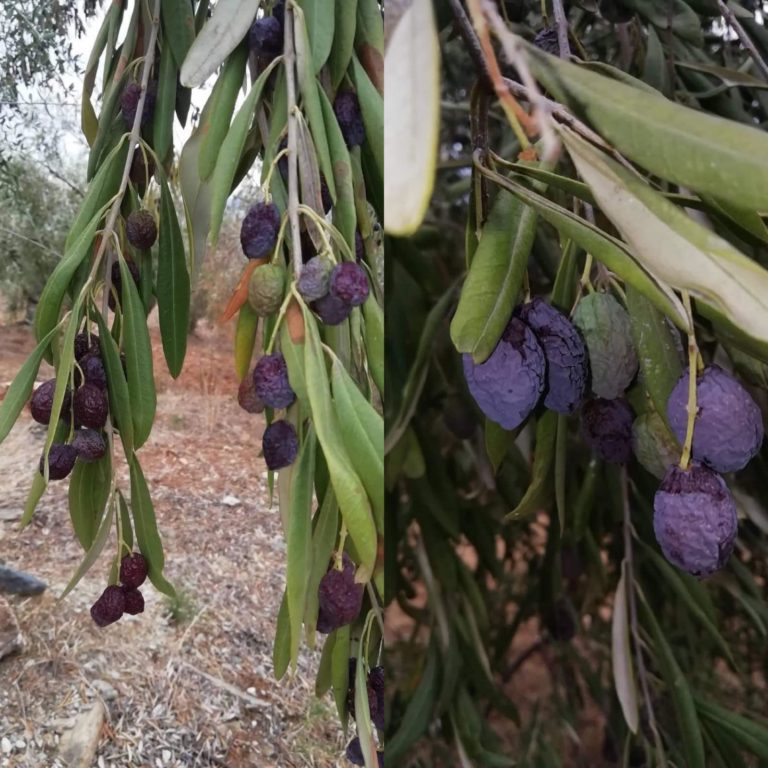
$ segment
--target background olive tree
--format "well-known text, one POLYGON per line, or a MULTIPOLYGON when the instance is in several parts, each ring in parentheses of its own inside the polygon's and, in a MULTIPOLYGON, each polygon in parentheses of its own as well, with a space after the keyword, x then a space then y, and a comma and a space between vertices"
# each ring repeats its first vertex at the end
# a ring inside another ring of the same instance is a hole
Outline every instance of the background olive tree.
POLYGON ((768 754, 765 636, 767 623, 765 447, 746 469, 727 478, 741 511, 737 551, 717 577, 702 582, 671 566, 659 553, 651 524, 653 497, 659 481, 635 460, 624 470, 591 456, 579 434, 579 420, 535 411, 523 428, 509 434, 485 419, 468 393, 450 324, 479 239, 499 237, 485 289, 458 311, 502 328, 525 287, 566 310, 593 285, 629 302, 642 371, 627 396, 638 414, 652 412, 677 378, 663 357, 686 337, 670 330, 660 306, 692 289, 696 340, 703 358, 734 370, 766 414, 768 344, 766 295, 739 317, 755 285, 733 285, 744 268, 762 285, 768 260, 766 170, 768 99, 768 35, 763 4, 690 0, 583 0, 579 2, 413 0, 391 17, 385 72, 412 72, 414 85, 387 96, 386 155, 405 154, 420 173, 387 173, 387 252, 387 491, 388 563, 388 615, 395 637, 388 649, 390 687, 387 753, 399 765, 764 765, 768 754), (744 255, 735 261, 701 243, 686 253, 669 247, 674 235, 687 238, 686 224, 667 209, 643 210, 635 196, 651 189, 744 255), (502 188, 537 215, 527 251, 517 244, 519 229, 485 234, 482 227, 502 188), (516 677, 525 665, 538 666, 547 685, 522 697, 516 677), (594 171, 607 158, 626 171, 609 182, 594 171), (622 219, 615 205, 620 196, 635 202, 635 220, 622 219), (706 282, 704 263, 720 264, 722 280, 706 282), (703 115, 726 117, 715 140, 703 115), (587 737, 590 724, 602 732, 597 746, 587 737), (747 125, 751 150, 739 139, 747 125))

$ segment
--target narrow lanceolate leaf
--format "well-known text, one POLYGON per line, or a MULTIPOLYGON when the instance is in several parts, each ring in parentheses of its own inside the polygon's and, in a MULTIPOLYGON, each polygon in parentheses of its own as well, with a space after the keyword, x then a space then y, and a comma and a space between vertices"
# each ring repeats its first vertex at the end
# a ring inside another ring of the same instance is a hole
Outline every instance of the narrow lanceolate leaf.
POLYGON ((764 210, 768 199, 768 136, 764 131, 673 103, 660 95, 653 95, 548 55, 527 45, 532 72, 559 101, 563 101, 595 128, 603 138, 625 155, 656 175, 678 184, 732 203, 744 209, 764 210))
POLYGON ((451 337, 458 351, 471 354, 476 362, 481 363, 493 352, 510 318, 518 296, 535 236, 537 219, 536 212, 502 189, 498 195, 482 232, 481 239, 462 290, 457 310, 451 323, 451 337))
POLYGON ((764 719, 750 718, 718 705, 699 696, 694 694, 697 709, 702 719, 716 725, 730 736, 743 748, 764 760, 768 760, 768 722, 764 719))
POLYGON ((246 303, 240 308, 235 336, 235 367, 238 380, 242 381, 249 372, 257 334, 259 317, 251 306, 246 303))
POLYGON ((129 391, 135 448, 140 448, 146 441, 150 434, 156 410, 156 394, 154 382, 152 349, 143 305, 136 286, 125 261, 121 258, 120 267, 122 278, 122 304, 124 325, 123 330, 126 361, 128 392, 129 391))
POLYGON ((385 227, 388 232, 401 236, 410 235, 418 228, 427 210, 434 184, 440 123, 440 48, 431 0, 414 0, 398 22, 386 51, 384 62, 385 81, 398 84, 387 96, 385 103, 384 137, 385 155, 385 227))
POLYGON ((353 693, 355 705, 355 717, 356 729, 366 768, 376 768, 378 761, 375 756, 376 750, 372 735, 372 726, 370 713, 368 689, 367 683, 368 677, 368 667, 364 653, 360 651, 357 658, 356 665, 355 684, 353 693))
POLYGON ((310 429, 305 436, 291 480, 291 487, 286 536, 287 557, 286 572, 286 593, 290 625, 290 656, 292 668, 296 670, 300 647, 307 594, 307 574, 312 569, 312 509, 316 440, 314 432, 310 429))
POLYGON ((202 138, 198 162, 200 179, 208 179, 214 170, 219 151, 230 127, 230 123, 236 103, 238 94, 243 83, 248 55, 247 43, 241 43, 228 59, 221 74, 217 80, 210 97, 210 106, 206 111, 206 119, 199 122, 202 138))
MULTIPOLYGON (((173 124, 174 126, 178 70, 174 56, 170 55, 170 51, 165 51, 165 55, 160 56, 157 95, 152 126, 154 142, 154 149, 162 164, 167 160, 173 144, 173 124)), ((185 3, 188 9, 190 7, 189 3, 185 3)))
POLYGON ((387 741, 386 746, 387 761, 395 765, 426 730, 432 720, 434 706, 439 693, 440 675, 440 669, 436 652, 430 651, 418 687, 408 703, 399 728, 387 741))
POLYGON ((51 411, 44 451, 46 459, 46 479, 47 477, 47 459, 51 447, 60 429, 59 423, 62 413, 63 403, 71 384, 71 374, 74 364, 74 341, 82 318, 82 300, 78 299, 73 306, 61 344, 54 396, 51 411))
POLYGON ((630 286, 626 286, 627 307, 632 321, 632 331, 645 386, 658 413, 666 420, 666 405, 670 393, 682 373, 682 368, 678 348, 673 337, 674 332, 664 318, 643 295, 630 286))
POLYGON ((36 468, 35 470, 31 486, 25 504, 23 513, 19 523, 20 530, 26 527, 31 521, 39 503, 47 488, 47 484, 44 478, 36 468))
POLYGON ((98 119, 96 115, 90 98, 92 93, 101 55, 106 46, 110 29, 114 18, 122 13, 122 7, 113 4, 105 16, 93 46, 84 72, 83 89, 81 107, 81 128, 90 147, 92 146, 98 131, 98 119))
POLYGON ((147 559, 149 570, 149 579, 158 590, 171 597, 175 597, 175 591, 172 585, 164 578, 163 571, 165 562, 162 544, 157 526, 154 508, 147 484, 135 453, 130 460, 131 505, 137 542, 142 555, 147 559))
POLYGON ((315 694, 317 698, 321 698, 326 695, 332 686, 332 664, 334 645, 335 645, 336 633, 334 632, 328 636, 323 644, 315 684, 315 694))
POLYGON ((118 348, 110 332, 106 322, 97 309, 91 315, 95 317, 99 331, 99 340, 102 356, 107 377, 110 412, 110 417, 114 426, 119 432, 124 451, 127 458, 132 455, 134 444, 134 433, 129 390, 118 348))
POLYGON ((331 679, 334 698, 342 727, 346 728, 348 720, 348 713, 346 703, 349 679, 350 637, 350 625, 345 625, 334 632, 335 639, 332 652, 331 663, 331 679))
POLYGON ((382 418, 365 398, 340 361, 336 357, 332 364, 331 376, 334 402, 345 446, 352 462, 352 466, 360 478, 367 492, 372 505, 377 528, 380 534, 384 534, 384 426, 382 418))
POLYGON ((652 273, 673 287, 690 293, 725 314, 732 322, 757 339, 768 341, 768 272, 714 233, 700 225, 642 181, 569 130, 564 129, 563 138, 580 174, 590 185, 602 209, 620 231, 639 261, 652 273))
MULTIPOLYGON (((179 160, 179 182, 184 205, 190 254, 190 262, 195 273, 199 270, 205 255, 207 242, 211 221, 211 205, 213 189, 211 181, 201 182, 198 168, 199 154, 203 136, 199 129, 194 131, 183 147, 179 160)), ((200 122, 205 120, 205 107, 200 122)))
POLYGON ((539 420, 536 429, 536 441, 534 449, 534 459, 530 484, 524 496, 515 509, 507 515, 506 519, 519 519, 536 512, 551 493, 552 479, 552 468, 554 460, 557 426, 557 414, 548 410, 539 420))
POLYGON ((129 552, 133 550, 133 528, 130 517, 130 511, 128 505, 122 492, 118 489, 117 495, 119 506, 119 511, 121 523, 123 541, 126 549, 129 552))
POLYGON ((321 87, 319 92, 327 139, 332 161, 334 181, 336 189, 336 199, 333 209, 333 223, 343 236, 353 253, 355 248, 355 233, 357 226, 357 217, 355 203, 351 161, 347 147, 335 116, 331 102, 321 87))
POLYGON ((118 189, 126 160, 128 147, 126 141, 121 141, 110 153, 104 161, 90 184, 69 232, 65 244, 65 254, 73 248, 85 229, 89 227, 95 214, 100 210, 105 209, 106 205, 118 189))
POLYGON ((335 92, 341 83, 347 71, 354 49, 358 0, 337 0, 334 4, 335 14, 335 26, 333 44, 328 62, 332 88, 335 92))
POLYGON ((35 334, 38 341, 49 336, 53 328, 58 324, 63 300, 69 285, 78 269, 84 262, 91 250, 96 232, 107 207, 104 207, 95 212, 87 226, 77 239, 65 251, 64 257, 59 261, 47 282, 40 296, 35 317, 35 334))
POLYGON ((43 338, 19 371, 0 404, 0 444, 4 441, 16 422, 22 410, 32 394, 38 370, 56 330, 55 327, 43 338))
POLYGON ((212 246, 217 243, 225 207, 230 194, 233 180, 242 154, 246 139, 265 85, 274 68, 281 62, 282 58, 278 57, 263 71, 250 90, 233 121, 219 151, 215 170, 212 177, 210 239, 212 246))
POLYGON ((186 353, 189 319, 191 290, 183 239, 171 193, 165 179, 161 177, 160 218, 157 278, 156 290, 160 328, 163 348, 169 371, 174 378, 178 377, 182 369, 186 353))
POLYGON ((114 503, 108 503, 106 512, 99 522, 97 531, 93 541, 86 554, 83 560, 70 580, 60 597, 61 600, 74 589, 74 588, 95 563, 99 556, 102 552, 109 538, 114 518, 114 503))
POLYGON ((69 488, 69 512, 74 531, 83 549, 88 551, 94 542, 99 524, 109 497, 111 482, 111 458, 108 451, 101 459, 95 462, 86 463, 78 460, 72 473, 69 488))
POLYGON ((287 325, 284 321, 280 329, 280 350, 286 361, 288 372, 289 382, 299 401, 304 403, 308 402, 305 367, 305 343, 296 343, 291 340, 287 325))
POLYGON ((638 699, 631 651, 627 602, 627 589, 633 589, 632 584, 628 585, 626 578, 627 574, 626 561, 623 560, 620 579, 615 592, 612 626, 612 659, 614 682, 615 689, 628 727, 633 734, 637 733, 639 718, 638 699))
POLYGON ((352 463, 345 448, 337 415, 331 399, 330 386, 324 355, 315 319, 305 307, 304 316, 307 336, 305 346, 305 367, 308 397, 317 434, 329 471, 332 484, 351 539, 360 557, 360 563, 369 575, 373 573, 377 550, 376 528, 365 489, 359 477, 352 467, 352 463))
POLYGON ((388 423, 387 434, 385 444, 385 453, 389 453, 399 442, 401 438, 406 431, 416 411, 429 369, 429 363, 433 350, 434 340, 454 298, 455 288, 455 282, 431 309, 424 323, 415 356, 403 391, 401 408, 393 422, 388 423))
POLYGON ((260 4, 259 0, 219 0, 209 18, 192 44, 181 66, 180 81, 183 86, 191 88, 199 87, 231 53, 246 35, 253 21, 260 4))
POLYGON ((383 397, 385 393, 384 346, 384 314, 381 307, 373 296, 369 296, 363 307, 363 315, 365 323, 365 332, 368 368, 374 383, 383 397))
POLYGON ((312 50, 306 27, 304 15, 300 11, 295 14, 295 32, 296 62, 299 88, 304 104, 304 110, 314 142, 320 168, 325 178, 332 200, 336 201, 336 191, 332 165, 319 93, 320 87, 316 77, 313 65, 312 50))
POLYGON ((687 329, 687 320, 684 308, 674 291, 660 282, 637 262, 625 244, 568 210, 526 187, 497 174, 492 174, 494 181, 533 208, 544 219, 555 227, 565 237, 571 239, 621 277, 624 282, 634 286, 681 329, 687 329))
MULTIPOLYGON (((384 103, 382 95, 376 88, 356 55, 353 54, 351 71, 362 113, 366 136, 366 144, 370 149, 380 178, 384 177, 385 168, 384 161, 384 103)), ((410 145, 404 143, 400 148, 401 156, 404 149, 410 145)))
MULTIPOLYGON (((319 73, 329 56, 334 39, 336 13, 335 6, 338 0, 297 0, 304 14, 306 27, 312 49, 312 59, 315 73, 319 73)), ((345 14, 353 17, 354 10, 346 0, 341 0, 339 4, 343 6, 345 14)))
POLYGON ((276 680, 281 680, 284 676, 289 666, 291 654, 290 633, 290 620, 286 595, 284 594, 279 610, 277 618, 277 623, 273 648, 273 666, 276 680))
POLYGON ((164 39, 168 43, 177 67, 184 61, 195 38, 195 19, 192 4, 189 0, 163 0, 161 7, 162 30, 164 39))
POLYGON ((646 625, 649 629, 653 642, 654 658, 666 683, 674 708, 684 755, 686 768, 705 768, 705 758, 702 733, 693 698, 686 678, 678 663, 668 642, 651 608, 642 593, 638 593, 646 625))

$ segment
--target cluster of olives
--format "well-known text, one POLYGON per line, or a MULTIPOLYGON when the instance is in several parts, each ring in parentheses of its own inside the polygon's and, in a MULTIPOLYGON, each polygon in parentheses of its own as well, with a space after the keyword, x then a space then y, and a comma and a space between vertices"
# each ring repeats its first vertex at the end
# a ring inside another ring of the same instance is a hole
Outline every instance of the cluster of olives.
POLYGON ((100 628, 116 622, 125 614, 137 615, 143 612, 145 604, 143 596, 139 588, 146 580, 148 573, 148 565, 146 559, 139 552, 134 552, 123 557, 120 564, 119 577, 120 584, 108 586, 92 606, 90 612, 93 620, 100 628))
POLYGON ((721 474, 741 469, 757 454, 763 439, 762 413, 745 388, 731 375, 715 364, 707 367, 697 376, 697 413, 695 417, 690 467, 678 466, 688 422, 689 373, 684 373, 669 397, 666 414, 671 432, 660 415, 652 411, 636 417, 625 395, 639 369, 628 312, 612 295, 595 291, 579 301, 572 321, 538 297, 516 309, 495 349, 486 361, 478 364, 468 355, 464 356, 464 372, 470 392, 485 415, 508 430, 523 424, 539 402, 558 413, 569 414, 581 409, 581 436, 592 451, 604 461, 625 465, 635 456, 644 467, 662 479, 654 500, 654 530, 663 553, 672 564, 698 577, 707 577, 724 566, 733 549, 738 523, 735 503, 721 474))

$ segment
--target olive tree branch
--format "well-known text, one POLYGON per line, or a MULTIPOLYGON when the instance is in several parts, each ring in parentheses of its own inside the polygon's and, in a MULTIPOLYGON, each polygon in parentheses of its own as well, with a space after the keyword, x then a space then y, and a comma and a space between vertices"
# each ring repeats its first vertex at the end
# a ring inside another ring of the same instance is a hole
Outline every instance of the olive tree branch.
POLYGON ((768 65, 762 57, 751 39, 729 6, 722 0, 718 0, 718 7, 725 21, 734 31, 742 44, 756 64, 764 78, 768 81, 768 65))
POLYGON ((296 6, 290 2, 285 9, 284 61, 285 65, 288 119, 288 215, 290 223, 293 271, 296 279, 300 276, 303 263, 299 217, 298 172, 298 133, 295 71, 296 67, 296 58, 294 34, 294 27, 296 6))
POLYGON ((487 89, 494 90, 494 85, 478 38, 460 0, 448 0, 460 35, 463 39, 476 70, 479 78, 487 89))
MULTIPOLYGON (((115 228, 129 180, 134 151, 139 140, 148 82, 155 55, 155 48, 159 29, 161 0, 155 0, 152 18, 152 24, 147 52, 144 59, 141 83, 141 92, 128 142, 128 151, 122 177, 116 198, 110 210, 95 259, 97 263, 102 257, 107 247, 107 243, 115 228)), ((108 308, 108 299, 111 288, 111 273, 113 262, 112 250, 107 252, 105 268, 105 283, 102 308, 102 313, 106 320, 108 308)))
POLYGON ((557 32, 559 52, 560 58, 568 60, 571 54, 569 42, 568 23, 562 0, 552 0, 555 25, 557 32))

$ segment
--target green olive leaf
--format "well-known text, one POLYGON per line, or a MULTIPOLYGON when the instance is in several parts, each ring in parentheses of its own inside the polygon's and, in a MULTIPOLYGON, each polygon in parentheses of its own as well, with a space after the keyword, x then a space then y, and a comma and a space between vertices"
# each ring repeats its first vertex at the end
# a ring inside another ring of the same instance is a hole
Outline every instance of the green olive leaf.
POLYGON ((102 518, 110 494, 112 474, 111 458, 108 450, 103 457, 97 461, 88 463, 78 460, 71 476, 68 495, 70 517, 75 534, 84 550, 88 551, 95 540, 99 522, 102 518))
POLYGON ((521 41, 529 56, 532 72, 558 100, 564 102, 591 125, 608 143, 655 175, 691 189, 728 201, 743 209, 763 210, 768 196, 768 135, 758 129, 677 104, 664 98, 616 81, 547 54, 521 41))
POLYGON ((589 183, 602 209, 620 231, 638 260, 659 279, 676 289, 689 291, 691 295, 711 305, 750 335, 759 340, 768 341, 768 272, 718 236, 695 221, 649 186, 568 129, 562 129, 563 138, 580 175, 589 183))
POLYGON ((154 420, 157 402, 154 380, 152 350, 144 308, 135 283, 125 260, 121 258, 119 263, 122 279, 122 303, 124 326, 123 330, 127 375, 127 381, 133 425, 134 449, 140 448, 148 439, 154 420))
POLYGON ((199 124, 202 137, 198 162, 200 180, 207 180, 214 171, 219 151, 228 132, 239 92, 243 84, 248 56, 248 46, 242 42, 228 58, 209 98, 210 108, 206 110, 206 119, 199 124))
POLYGON ((336 411, 331 400, 330 385, 323 351, 315 319, 307 309, 303 306, 306 333, 305 352, 305 368, 308 399, 318 439, 327 463, 332 484, 351 539, 360 557, 360 565, 369 575, 373 573, 377 552, 377 541, 376 528, 365 489, 352 464, 344 444, 336 411))
POLYGON ((286 594, 290 627, 290 658, 292 669, 296 671, 300 649, 308 586, 307 574, 312 568, 312 510, 316 439, 314 431, 310 430, 305 434, 291 480, 291 488, 286 537, 286 594))
POLYGON ((255 17, 261 0, 218 0, 211 16, 205 23, 189 49, 181 65, 180 81, 183 86, 193 88, 201 86, 204 82, 232 52, 246 35, 255 17))
POLYGON ((191 291, 190 280, 182 235, 171 193, 163 173, 160 177, 160 221, 157 278, 156 290, 161 337, 166 361, 172 377, 177 378, 182 370, 186 353, 189 324, 191 291))
MULTIPOLYGON (((304 14, 306 28, 312 51, 312 58, 315 74, 319 73, 329 56, 334 41, 335 21, 337 14, 335 8, 336 0, 297 0, 304 14)), ((343 14, 352 16, 353 10, 346 1, 338 3, 343 6, 343 14)))
POLYGON ((175 588, 168 582, 163 573, 165 563, 163 548, 157 526, 154 508, 147 484, 135 453, 129 460, 131 492, 131 507, 134 523, 137 542, 142 555, 146 558, 149 569, 149 579, 156 589, 172 598, 176 596, 175 588))
POLYGON ((451 323, 451 337, 458 352, 471 354, 476 363, 481 363, 492 353, 510 319, 519 294, 536 233, 537 213, 505 190, 500 190, 483 228, 481 238, 464 284, 456 312, 451 323))
MULTIPOLYGON (((440 131, 441 65, 439 40, 432 0, 413 0, 400 18, 388 44, 384 60, 384 81, 398 84, 387 93, 384 122, 385 230, 400 237, 413 234, 422 222, 431 198, 435 179, 440 131)), ((355 61, 354 69, 356 81, 360 89, 362 67, 355 61)), ((363 92, 368 95, 373 87, 365 83, 363 92)), ((381 125, 372 120, 370 131, 381 125)))

